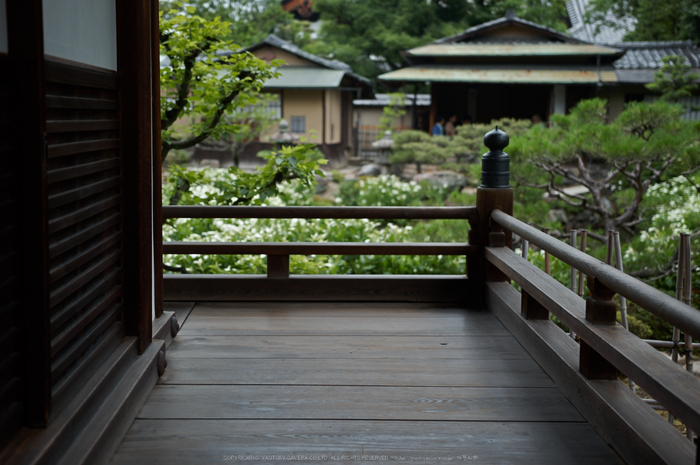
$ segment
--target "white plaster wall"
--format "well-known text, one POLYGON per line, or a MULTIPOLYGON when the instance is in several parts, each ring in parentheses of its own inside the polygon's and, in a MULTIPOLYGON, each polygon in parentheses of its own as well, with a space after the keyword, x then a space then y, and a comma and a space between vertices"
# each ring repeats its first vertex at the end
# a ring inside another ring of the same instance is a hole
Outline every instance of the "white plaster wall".
POLYGON ((566 114, 566 85, 557 84, 553 86, 553 103, 552 114, 566 114))
POLYGON ((111 70, 117 70, 116 0, 43 0, 42 6, 43 10, 44 48, 45 55, 52 56, 111 70))

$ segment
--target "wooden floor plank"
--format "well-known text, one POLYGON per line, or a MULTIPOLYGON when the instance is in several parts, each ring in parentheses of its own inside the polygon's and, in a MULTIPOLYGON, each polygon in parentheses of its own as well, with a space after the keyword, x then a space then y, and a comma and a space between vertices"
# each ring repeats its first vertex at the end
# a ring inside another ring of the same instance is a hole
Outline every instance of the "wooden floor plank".
POLYGON ((255 317, 268 316, 290 315, 298 318, 309 317, 313 318, 342 316, 358 318, 367 318, 391 316, 395 318, 408 317, 414 318, 418 317, 433 318, 441 316, 480 315, 490 315, 485 309, 469 309, 458 305, 447 303, 417 303, 371 302, 364 303, 348 302, 204 302, 198 302, 196 314, 200 317, 242 317, 251 316, 255 317))
POLYGON ((366 319, 340 316, 332 318, 300 318, 284 315, 254 318, 219 317, 215 318, 203 318, 198 316, 195 309, 182 330, 182 336, 199 336, 203 335, 216 336, 259 335, 326 335, 415 335, 419 336, 460 335, 464 336, 475 335, 509 335, 501 323, 491 315, 472 317, 462 316, 430 319, 426 318, 408 318, 377 317, 366 319))
POLYGON ((531 360, 530 356, 511 335, 466 337, 460 336, 318 336, 238 336, 234 337, 220 336, 185 336, 180 333, 170 346, 168 352, 168 359, 206 358, 315 358, 319 359, 358 358, 408 358, 419 359, 446 358, 492 360, 502 359, 511 360, 531 360))
POLYGON ((248 384, 271 385, 407 386, 514 387, 554 387, 553 382, 533 360, 490 360, 432 359, 428 360, 396 359, 222 359, 170 358, 167 369, 159 384, 178 384, 233 385, 248 384))
POLYGON ((265 463, 316 462, 347 463, 361 461, 432 463, 443 461, 495 463, 566 463, 599 464, 617 463, 613 454, 541 369, 490 312, 446 304, 369 303, 229 303, 197 303, 168 351, 169 367, 148 399, 111 462, 115 464, 190 464, 253 461, 265 463), (296 459, 292 456, 322 454, 322 460, 296 459))
POLYGON ((300 460, 301 463, 352 463, 356 462, 433 464, 438 462, 504 464, 568 464, 597 465, 620 464, 588 424, 583 423, 419 422, 340 421, 194 420, 185 422, 178 420, 136 420, 111 462, 112 465, 151 465, 162 463, 181 465, 253 461, 272 464, 289 464, 292 456, 320 456, 318 460, 300 460))
POLYGON ((136 418, 227 419, 356 419, 379 420, 448 420, 471 421, 583 421, 581 416, 556 388, 461 388, 437 387, 302 386, 157 385, 136 418))

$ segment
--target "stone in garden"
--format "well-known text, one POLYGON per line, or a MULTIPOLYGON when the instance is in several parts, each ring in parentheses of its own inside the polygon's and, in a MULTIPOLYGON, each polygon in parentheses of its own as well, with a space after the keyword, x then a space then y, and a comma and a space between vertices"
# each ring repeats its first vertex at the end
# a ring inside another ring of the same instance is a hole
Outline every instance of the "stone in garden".
POLYGON ((199 166, 204 167, 219 168, 220 166, 220 161, 216 159, 202 159, 199 166))
POLYGON ((548 212, 547 217, 548 221, 555 222, 559 222, 563 224, 568 223, 568 217, 565 211, 561 209, 553 209, 548 212))
POLYGON ((372 163, 368 164, 362 166, 357 174, 358 177, 363 176, 379 176, 381 173, 381 166, 377 164, 372 163))
POLYGON ((461 189, 468 185, 468 179, 463 175, 450 171, 446 171, 436 171, 428 173, 424 173, 418 174, 413 177, 413 181, 418 182, 423 181, 427 181, 431 186, 440 188, 461 189))

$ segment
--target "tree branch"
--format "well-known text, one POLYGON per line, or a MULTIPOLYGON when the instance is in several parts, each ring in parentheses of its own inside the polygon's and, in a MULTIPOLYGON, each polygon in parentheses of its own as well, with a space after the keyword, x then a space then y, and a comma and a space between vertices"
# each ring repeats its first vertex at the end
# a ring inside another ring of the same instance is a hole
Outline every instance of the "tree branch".
POLYGON ((161 129, 164 130, 168 129, 178 118, 187 104, 188 97, 190 92, 190 83, 192 79, 192 73, 197 57, 211 45, 207 44, 203 49, 198 48, 191 51, 184 59, 184 74, 178 90, 178 96, 173 106, 165 113, 164 118, 161 118, 161 129))
MULTIPOLYGON (((175 149, 183 149, 192 147, 208 138, 214 130, 221 120, 228 107, 241 92, 239 89, 234 89, 227 95, 220 100, 217 107, 217 110, 207 124, 200 134, 185 140, 168 142, 164 142, 162 151, 163 153, 162 159, 164 160, 170 150, 175 149)), ((240 75, 242 81, 249 77, 255 79, 255 73, 243 72, 240 75)))

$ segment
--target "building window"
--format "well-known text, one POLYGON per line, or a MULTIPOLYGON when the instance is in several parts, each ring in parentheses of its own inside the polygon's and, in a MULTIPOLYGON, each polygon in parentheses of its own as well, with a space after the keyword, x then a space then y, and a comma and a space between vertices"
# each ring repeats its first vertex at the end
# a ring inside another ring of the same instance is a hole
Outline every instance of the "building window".
POLYGON ((267 93, 265 94, 268 98, 266 108, 271 117, 278 120, 282 118, 282 110, 281 93, 267 93))
POLYGON ((290 121, 290 133, 302 134, 306 132, 306 123, 305 116, 291 116, 290 121))

